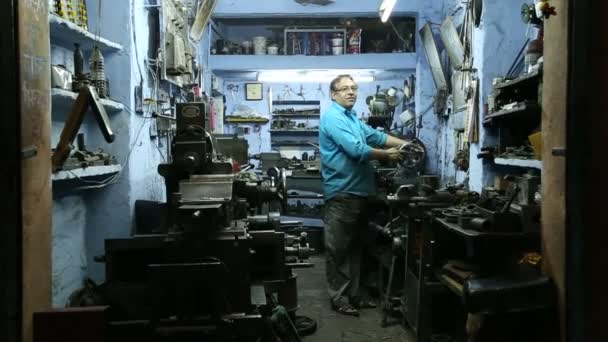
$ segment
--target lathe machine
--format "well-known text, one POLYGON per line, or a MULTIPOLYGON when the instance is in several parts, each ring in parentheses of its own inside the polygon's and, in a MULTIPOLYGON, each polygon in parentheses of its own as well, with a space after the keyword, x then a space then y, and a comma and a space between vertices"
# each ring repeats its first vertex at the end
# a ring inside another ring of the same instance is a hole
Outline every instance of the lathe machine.
POLYGON ((165 180, 168 201, 156 207, 165 215, 148 214, 165 218, 162 231, 157 233, 105 240, 105 253, 96 260, 105 263, 106 282, 94 288, 95 294, 86 300, 73 301, 78 305, 90 307, 36 313, 36 341, 70 340, 60 326, 71 327, 88 321, 90 332, 99 331, 105 341, 300 341, 293 323, 298 306, 295 268, 313 266, 303 261, 313 252, 304 236, 291 236, 282 231, 279 213, 271 213, 247 217, 247 197, 281 200, 284 192, 281 179, 273 180, 273 187, 261 187, 254 183, 239 183, 235 178, 237 169, 231 160, 217 154, 212 137, 205 128, 205 107, 195 104, 178 104, 177 109, 177 132, 172 144, 171 163, 159 165, 158 170, 165 180), (266 194, 256 195, 257 188, 266 194))

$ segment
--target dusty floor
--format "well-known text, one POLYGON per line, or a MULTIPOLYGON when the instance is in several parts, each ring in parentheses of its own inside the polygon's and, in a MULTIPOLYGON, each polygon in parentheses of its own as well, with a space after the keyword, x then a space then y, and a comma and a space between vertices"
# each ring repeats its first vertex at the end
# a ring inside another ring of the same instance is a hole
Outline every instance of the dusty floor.
POLYGON ((331 310, 325 288, 325 262, 324 258, 317 256, 309 260, 315 264, 314 268, 297 270, 298 276, 298 286, 300 309, 297 315, 303 315, 315 319, 318 325, 318 330, 314 334, 303 338, 304 342, 412 342, 416 340, 400 325, 395 325, 385 328, 380 327, 381 313, 379 309, 370 309, 362 310, 360 317, 354 317, 341 315, 331 310))

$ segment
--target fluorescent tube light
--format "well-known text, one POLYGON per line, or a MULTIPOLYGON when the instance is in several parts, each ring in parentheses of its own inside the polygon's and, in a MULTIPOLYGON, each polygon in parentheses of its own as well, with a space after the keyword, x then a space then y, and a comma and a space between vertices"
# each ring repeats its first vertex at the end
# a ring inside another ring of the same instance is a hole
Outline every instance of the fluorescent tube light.
POLYGON ((363 73, 358 71, 342 70, 275 70, 259 71, 257 78, 259 82, 275 83, 298 82, 303 83, 310 82, 310 83, 314 82, 329 83, 337 76, 343 74, 350 74, 357 83, 374 82, 374 76, 370 71, 363 73))
POLYGON ((389 18, 394 7, 397 1, 398 0, 383 0, 380 6, 379 10, 379 14, 382 22, 386 23, 389 18))

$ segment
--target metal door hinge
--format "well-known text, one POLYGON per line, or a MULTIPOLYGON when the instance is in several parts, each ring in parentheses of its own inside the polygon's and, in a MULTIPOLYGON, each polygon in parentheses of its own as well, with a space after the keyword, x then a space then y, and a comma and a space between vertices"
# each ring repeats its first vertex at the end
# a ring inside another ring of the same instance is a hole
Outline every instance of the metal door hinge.
POLYGON ((31 158, 36 156, 37 154, 37 149, 34 147, 30 147, 21 151, 21 158, 22 160, 31 158))
POLYGON ((552 151, 552 155, 554 156, 565 157, 566 155, 566 148, 553 148, 552 151))

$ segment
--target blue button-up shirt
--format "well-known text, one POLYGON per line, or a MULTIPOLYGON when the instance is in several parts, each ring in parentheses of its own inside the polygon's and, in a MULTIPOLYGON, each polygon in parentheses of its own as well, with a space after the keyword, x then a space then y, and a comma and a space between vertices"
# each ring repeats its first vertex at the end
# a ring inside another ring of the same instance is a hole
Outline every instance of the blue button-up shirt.
POLYGON ((366 196, 375 194, 374 170, 369 162, 372 148, 368 145, 379 146, 385 146, 388 137, 385 133, 375 130, 357 118, 355 110, 348 110, 333 101, 332 106, 323 114, 320 120, 319 140, 325 200, 329 200, 339 193, 348 193, 360 196, 366 196))

